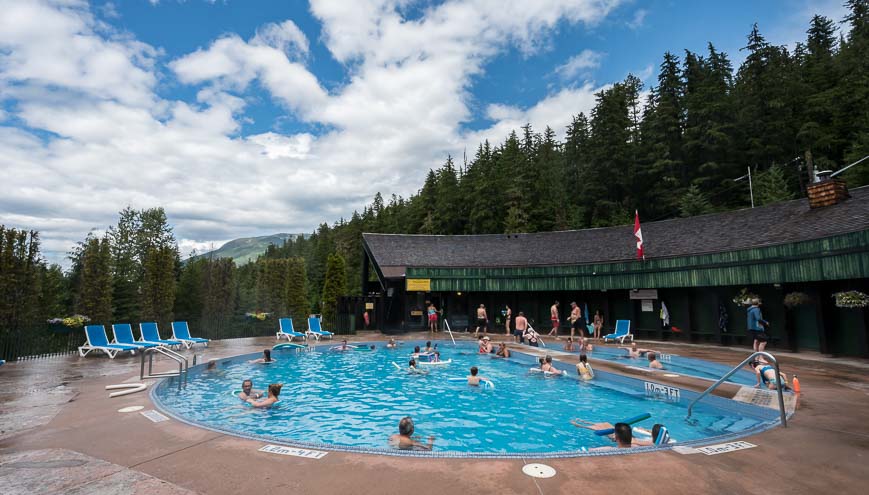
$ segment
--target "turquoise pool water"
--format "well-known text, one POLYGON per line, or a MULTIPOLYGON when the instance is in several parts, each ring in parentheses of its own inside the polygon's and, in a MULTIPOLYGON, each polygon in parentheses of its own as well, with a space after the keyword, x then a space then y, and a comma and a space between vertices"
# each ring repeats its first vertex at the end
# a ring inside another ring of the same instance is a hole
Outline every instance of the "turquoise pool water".
POLYGON ((552 378, 528 372, 535 359, 517 352, 509 361, 476 354, 475 343, 461 343, 456 347, 440 341, 442 360, 452 359, 452 364, 431 369, 429 375, 412 375, 394 368, 393 362, 405 366, 414 343, 409 342, 395 350, 386 350, 381 341, 374 352, 330 352, 327 345, 310 352, 274 351, 277 362, 269 365, 247 363, 258 355, 240 356, 220 361, 217 370, 205 371, 202 366, 193 367, 183 388, 175 378, 165 380, 152 391, 152 398, 169 414, 190 423, 222 431, 292 445, 330 447, 366 452, 390 450, 386 438, 397 431, 398 420, 408 415, 414 419, 418 437, 435 436, 434 451, 473 456, 507 456, 531 453, 539 456, 573 454, 584 448, 611 446, 611 441, 570 424, 571 418, 615 422, 647 411, 653 417, 638 424, 649 429, 655 423, 665 424, 680 443, 767 427, 776 423, 776 411, 709 396, 695 408, 690 422, 685 420, 687 403, 697 394, 683 390, 678 398, 647 394, 644 381, 601 372, 590 383, 577 380, 572 366, 556 363, 556 367, 571 369, 571 377, 552 378), (247 406, 230 393, 250 377, 256 389, 265 389, 269 383, 284 383, 279 405, 261 411, 247 406), (465 377, 472 365, 495 383, 495 390, 480 389, 449 379, 465 377))
MULTIPOLYGON (((659 358, 666 372, 692 376, 709 380, 717 380, 731 370, 733 366, 739 363, 745 356, 741 355, 735 358, 732 366, 664 353, 659 358)), ((589 359, 601 359, 627 365, 648 368, 648 361, 646 357, 634 358, 628 357, 627 350, 603 346, 595 346, 593 352, 588 353, 589 359)), ((745 369, 738 371, 726 381, 743 385, 753 385, 757 382, 754 373, 745 369)), ((641 344, 639 348, 650 347, 641 344)))

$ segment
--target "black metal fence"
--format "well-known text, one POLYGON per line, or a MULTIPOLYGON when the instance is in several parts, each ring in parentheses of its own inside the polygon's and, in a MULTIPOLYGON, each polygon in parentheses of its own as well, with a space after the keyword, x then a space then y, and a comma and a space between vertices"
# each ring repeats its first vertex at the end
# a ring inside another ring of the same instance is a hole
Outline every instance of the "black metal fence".
MULTIPOLYGON (((72 354, 86 342, 84 328, 70 328, 48 324, 14 331, 0 331, 0 358, 8 362, 52 357, 72 354)), ((274 316, 261 320, 240 315, 236 315, 228 318, 220 319, 201 318, 197 319, 186 319, 192 336, 214 340, 270 336, 274 336, 278 329, 278 320, 274 316)), ((338 314, 329 321, 322 321, 322 329, 340 334, 348 334, 355 333, 355 320, 352 314, 338 314)), ((160 325, 160 336, 165 339, 170 338, 172 333, 169 325, 160 325)), ((296 331, 303 331, 307 329, 307 322, 296 322, 296 331)), ((105 325, 106 331, 109 341, 113 340, 111 325, 105 325)), ((134 335, 138 336, 138 325, 133 323, 134 335)))

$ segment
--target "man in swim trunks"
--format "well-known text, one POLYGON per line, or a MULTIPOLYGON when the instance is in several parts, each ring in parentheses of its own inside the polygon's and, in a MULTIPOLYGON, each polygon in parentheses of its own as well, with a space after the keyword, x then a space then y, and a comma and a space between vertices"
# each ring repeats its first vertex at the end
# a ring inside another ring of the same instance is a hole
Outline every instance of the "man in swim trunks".
POLYGON ((475 329, 474 335, 476 336, 480 328, 482 327, 484 336, 487 332, 488 319, 484 304, 480 304, 480 305, 476 312, 477 321, 477 325, 475 329))
POLYGON ((560 320, 558 312, 558 308, 560 304, 559 301, 556 300, 550 309, 550 317, 552 324, 552 328, 548 336, 557 335, 560 324, 560 320))
POLYGON ((583 328, 585 328, 584 321, 582 317, 580 309, 576 302, 571 302, 571 312, 569 318, 571 329, 571 337, 574 337, 575 330, 579 330, 579 336, 581 337, 584 335, 583 328))
POLYGON ((517 343, 524 343, 523 336, 528 327, 528 322, 523 312, 520 311, 515 321, 514 335, 517 343))
POLYGON ((389 437, 389 442, 392 447, 403 450, 432 450, 434 440, 434 436, 429 436, 427 444, 420 443, 412 438, 414 431, 414 424, 410 416, 400 419, 399 426, 399 433, 389 437))
POLYGON ((251 398, 254 399, 260 399, 263 395, 261 391, 257 391, 253 390, 252 380, 247 379, 242 382, 242 390, 239 394, 238 397, 242 400, 246 401, 251 398))

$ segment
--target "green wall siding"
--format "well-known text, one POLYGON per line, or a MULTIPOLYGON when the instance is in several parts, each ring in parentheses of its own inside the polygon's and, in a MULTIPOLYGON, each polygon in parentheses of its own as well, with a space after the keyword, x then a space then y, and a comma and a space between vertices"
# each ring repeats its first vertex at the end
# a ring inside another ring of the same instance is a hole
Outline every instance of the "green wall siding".
POLYGON ((521 291, 567 291, 613 289, 720 286, 785 283, 862 278, 869 277, 869 230, 824 239, 724 253, 622 263, 552 266, 485 268, 451 268, 407 267, 407 278, 431 278, 433 291, 467 291, 484 292, 521 291))

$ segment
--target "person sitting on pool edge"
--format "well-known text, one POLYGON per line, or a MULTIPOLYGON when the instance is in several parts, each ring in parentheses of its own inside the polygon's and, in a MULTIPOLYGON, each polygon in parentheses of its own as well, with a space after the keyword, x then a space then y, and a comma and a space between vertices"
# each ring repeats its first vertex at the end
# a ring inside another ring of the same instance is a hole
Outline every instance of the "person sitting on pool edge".
POLYGON ((239 399, 246 401, 249 399, 259 399, 263 397, 262 391, 257 391, 253 390, 253 384, 251 379, 245 379, 242 384, 242 391, 238 395, 239 399))
POLYGON ((486 378, 478 376, 478 369, 475 365, 470 368, 470 374, 467 378, 468 382, 468 385, 473 386, 479 386, 480 382, 486 378))
POLYGON ((590 380, 595 376, 590 364, 587 361, 587 354, 581 354, 579 358, 579 363, 576 365, 577 373, 583 380, 590 380))
POLYGON ((261 364, 266 364, 271 363, 275 361, 271 356, 271 349, 263 349, 263 357, 261 358, 249 361, 249 363, 254 364, 258 363, 261 364))
POLYGON ((655 352, 647 352, 647 358, 649 362, 649 368, 658 369, 662 369, 665 367, 657 360, 657 356, 655 352))
MULTIPOLYGON (((777 385, 775 374, 775 368, 765 360, 757 359, 749 363, 750 366, 756 375, 757 382, 754 388, 759 388, 762 384, 771 390, 775 390, 777 385)), ((783 390, 788 390, 788 386, 787 377, 784 373, 780 373, 780 378, 783 386, 783 390)))
POLYGON ((563 374, 563 372, 555 368, 552 364, 552 358, 550 355, 546 355, 543 363, 541 366, 541 370, 545 372, 549 372, 553 374, 563 374))
POLYGON ((506 342, 499 343, 499 347, 496 354, 496 357, 509 358, 510 356, 510 352, 508 348, 507 347, 506 342))
POLYGON ((433 449, 434 436, 429 436, 427 445, 417 441, 412 437, 414 432, 414 424, 412 418, 408 416, 401 419, 399 423, 399 434, 390 435, 389 442, 392 447, 403 450, 421 450, 428 451, 433 449))
POLYGON ((268 390, 268 397, 260 400, 255 400, 252 398, 247 399, 247 402, 254 407, 259 408, 269 407, 278 402, 279 400, 278 398, 281 392, 282 384, 276 384, 274 383, 269 385, 268 390))

